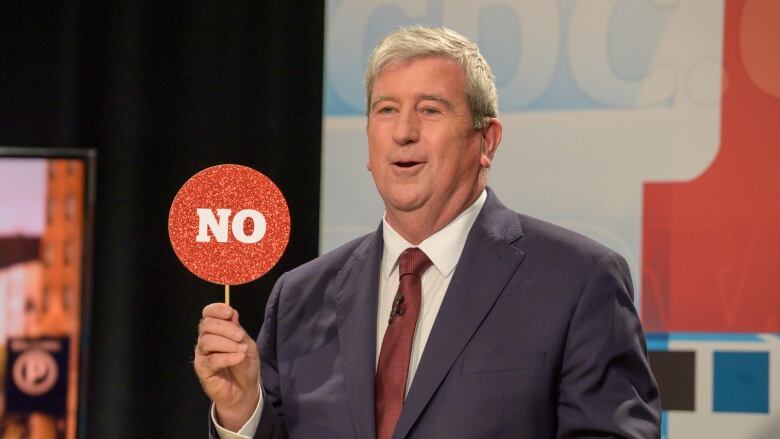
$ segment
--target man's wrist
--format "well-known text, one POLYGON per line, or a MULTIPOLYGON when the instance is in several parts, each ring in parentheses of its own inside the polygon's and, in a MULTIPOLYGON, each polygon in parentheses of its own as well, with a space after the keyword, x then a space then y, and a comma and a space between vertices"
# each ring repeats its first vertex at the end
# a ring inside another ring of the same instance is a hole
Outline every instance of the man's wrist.
POLYGON ((220 406, 215 403, 214 408, 214 412, 217 422, 223 427, 228 430, 235 432, 239 431, 251 418, 255 412, 259 403, 260 395, 259 387, 257 391, 249 404, 243 403, 235 407, 227 407, 224 405, 220 406))
POLYGON ((250 439, 254 436, 258 429, 263 408, 264 402, 263 400, 262 389, 259 389, 259 399, 256 408, 248 421, 237 431, 227 429, 220 424, 216 417, 215 408, 214 404, 212 404, 210 412, 211 419, 217 435, 221 439, 250 439))

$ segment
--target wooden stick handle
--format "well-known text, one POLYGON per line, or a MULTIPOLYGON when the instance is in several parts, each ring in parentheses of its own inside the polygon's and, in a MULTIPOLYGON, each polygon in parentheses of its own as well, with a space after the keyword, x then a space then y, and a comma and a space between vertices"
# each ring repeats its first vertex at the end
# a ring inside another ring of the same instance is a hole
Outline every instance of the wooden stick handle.
POLYGON ((230 287, 227 283, 225 286, 225 305, 226 303, 229 307, 230 305, 230 287))

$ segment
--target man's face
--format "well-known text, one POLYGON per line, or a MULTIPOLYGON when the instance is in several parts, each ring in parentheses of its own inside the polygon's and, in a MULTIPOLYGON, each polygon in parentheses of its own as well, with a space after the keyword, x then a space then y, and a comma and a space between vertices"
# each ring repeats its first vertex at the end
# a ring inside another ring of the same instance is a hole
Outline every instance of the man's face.
MULTIPOLYGON (((384 201, 389 219, 419 210, 430 219, 459 213, 479 189, 480 169, 486 161, 481 160, 483 144, 483 131, 474 129, 465 94, 466 76, 456 61, 440 56, 430 56, 396 62, 388 66, 374 81, 367 128, 369 148, 368 168, 384 201)), ((490 158, 494 149, 491 145, 490 158)))

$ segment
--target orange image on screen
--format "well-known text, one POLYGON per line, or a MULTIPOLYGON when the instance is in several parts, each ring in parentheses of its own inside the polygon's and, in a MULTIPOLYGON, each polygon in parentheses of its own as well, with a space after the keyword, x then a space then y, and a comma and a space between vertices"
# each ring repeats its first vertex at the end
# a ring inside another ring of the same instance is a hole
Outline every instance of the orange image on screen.
POLYGON ((2 181, 5 187, 0 198, 3 210, 27 216, 0 222, 0 353, 1 397, 0 404, 0 438, 28 437, 38 439, 65 437, 75 439, 78 402, 78 380, 81 321, 83 258, 85 173, 83 161, 64 159, 26 159, 8 158, 0 160, 0 165, 10 169, 28 168, 41 171, 22 174, 17 182, 2 181), (46 397, 56 382, 63 389, 62 397, 46 397), (65 361, 63 374, 53 359, 51 352, 57 353, 65 361), (20 394, 31 400, 21 403, 13 397, 20 394), (24 190, 37 185, 40 189, 24 190), (27 228, 32 222, 41 224, 27 228), (36 401, 46 401, 40 407, 36 401), (41 199, 30 199, 36 195, 41 199))

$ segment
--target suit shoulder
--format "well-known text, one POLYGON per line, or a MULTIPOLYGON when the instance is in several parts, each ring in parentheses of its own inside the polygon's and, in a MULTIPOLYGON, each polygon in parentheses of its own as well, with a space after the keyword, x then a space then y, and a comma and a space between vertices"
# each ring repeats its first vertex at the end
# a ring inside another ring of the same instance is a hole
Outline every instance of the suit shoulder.
POLYGON ((284 274, 285 282, 294 282, 297 280, 310 280, 322 277, 327 278, 331 277, 340 271, 355 253, 362 250, 376 238, 376 233, 372 232, 352 240, 324 254, 289 271, 284 274))
POLYGON ((545 273, 558 281, 571 281, 573 290, 563 289, 559 291, 584 291, 580 286, 593 282, 620 286, 620 289, 604 289, 604 293, 612 291, 626 291, 629 297, 633 297, 630 269, 624 257, 606 246, 584 235, 548 222, 524 215, 520 214, 524 235, 514 244, 526 253, 526 264, 533 267, 541 273, 545 273))
POLYGON ((491 236, 509 241, 515 247, 538 260, 542 260, 548 263, 552 262, 554 266, 558 266, 562 263, 574 264, 580 266, 604 259, 609 255, 619 260, 623 258, 612 250, 594 240, 579 233, 537 218, 517 212, 501 203, 493 192, 488 187, 488 198, 478 221, 482 228, 491 236))
POLYGON ((525 251, 541 250, 562 262, 567 261, 594 262, 610 256, 620 260, 624 259, 618 253, 593 239, 574 231, 546 221, 526 215, 518 213, 523 230, 523 237, 518 243, 525 251))

